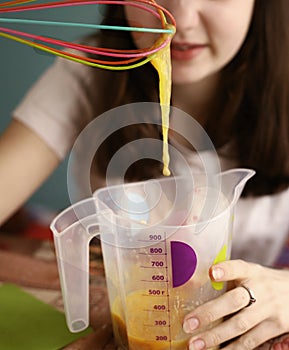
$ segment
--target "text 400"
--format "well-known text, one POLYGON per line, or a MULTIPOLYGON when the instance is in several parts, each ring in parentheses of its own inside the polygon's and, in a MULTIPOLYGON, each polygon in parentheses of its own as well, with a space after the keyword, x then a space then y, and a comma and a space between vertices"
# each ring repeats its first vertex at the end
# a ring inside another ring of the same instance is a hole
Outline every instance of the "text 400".
POLYGON ((154 310, 160 310, 158 311, 162 310, 160 311, 166 310, 166 305, 164 304, 155 304, 153 307, 154 310))

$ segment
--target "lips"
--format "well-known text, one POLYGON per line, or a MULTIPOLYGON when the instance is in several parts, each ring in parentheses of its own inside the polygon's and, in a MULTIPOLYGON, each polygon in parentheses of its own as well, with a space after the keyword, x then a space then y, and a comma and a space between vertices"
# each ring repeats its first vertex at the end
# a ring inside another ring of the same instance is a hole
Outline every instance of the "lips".
POLYGON ((182 61, 194 59, 197 56, 208 46, 204 44, 194 43, 195 44, 181 43, 173 42, 171 46, 171 51, 172 59, 179 60, 184 60, 182 61))

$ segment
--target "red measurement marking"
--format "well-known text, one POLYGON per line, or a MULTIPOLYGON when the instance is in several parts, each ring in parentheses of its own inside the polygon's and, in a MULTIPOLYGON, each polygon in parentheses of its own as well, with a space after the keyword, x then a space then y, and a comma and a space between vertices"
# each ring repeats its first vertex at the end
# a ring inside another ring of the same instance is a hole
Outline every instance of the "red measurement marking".
POLYGON ((166 280, 139 280, 142 282, 146 282, 153 283, 151 282, 156 283, 156 282, 163 283, 167 283, 170 281, 166 280))

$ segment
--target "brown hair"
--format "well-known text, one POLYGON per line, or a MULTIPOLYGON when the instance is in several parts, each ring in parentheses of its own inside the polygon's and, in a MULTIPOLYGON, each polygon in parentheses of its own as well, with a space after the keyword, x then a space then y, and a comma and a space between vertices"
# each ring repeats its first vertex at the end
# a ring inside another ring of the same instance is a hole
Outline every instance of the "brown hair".
MULTIPOLYGON (((238 166, 251 168, 256 170, 256 175, 247 185, 243 195, 262 195, 275 193, 289 186, 289 67, 288 63, 289 47, 289 4, 288 0, 256 0, 252 22, 246 39, 239 52, 231 62, 224 68, 222 78, 222 96, 226 102, 222 107, 217 120, 212 118, 205 127, 216 148, 229 142, 234 145, 230 156, 238 160, 238 166)), ((101 81, 104 96, 97 96, 96 116, 107 110, 126 103, 152 101, 158 101, 158 92, 157 75, 151 65, 145 65, 139 68, 116 73, 108 71, 97 74, 97 84, 101 83, 98 75, 102 75, 101 81), (110 90, 111 99, 105 95, 110 90), (103 104, 99 104, 100 98, 103 104)), ((155 126, 146 124, 121 129, 104 142, 96 156, 96 163, 104 166, 99 171, 103 176, 109 160, 121 145, 138 138, 148 137, 161 138, 160 132, 155 126)), ((135 163, 128 171, 126 175, 128 180, 139 180, 157 176, 161 173, 161 165, 152 160, 144 160, 135 163)), ((98 35, 99 42, 112 47, 133 48, 134 44, 129 34, 111 34, 107 31, 98 35)), ((125 22, 122 5, 116 12, 115 7, 109 8, 104 23, 113 24, 115 19, 121 19, 125 22)))

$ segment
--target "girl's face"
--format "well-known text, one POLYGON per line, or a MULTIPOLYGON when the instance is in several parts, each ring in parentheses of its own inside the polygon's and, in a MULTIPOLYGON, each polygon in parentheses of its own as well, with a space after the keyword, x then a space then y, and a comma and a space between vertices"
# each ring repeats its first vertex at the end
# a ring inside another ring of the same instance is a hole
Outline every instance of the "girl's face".
MULTIPOLYGON (((251 21, 255 0, 158 0, 157 3, 170 11, 176 19, 177 25, 177 30, 172 42, 171 48, 173 75, 173 83, 180 84, 197 82, 207 77, 220 71, 237 53, 244 41, 251 21)), ((142 26, 155 28, 160 26, 159 20, 150 14, 142 10, 129 6, 125 6, 126 14, 129 24, 134 27, 137 24, 142 26)), ((134 40, 138 47, 150 46, 153 39, 150 35, 133 33, 134 40)))

